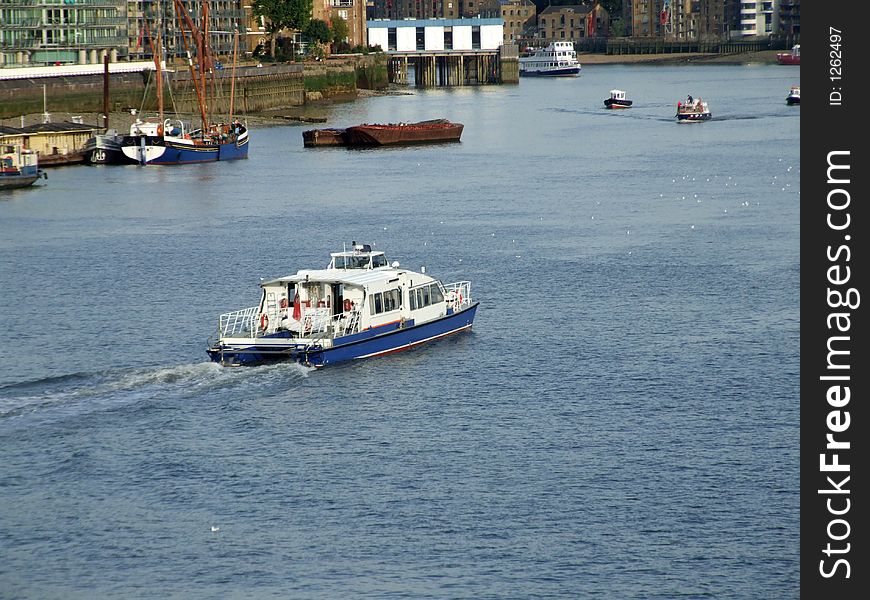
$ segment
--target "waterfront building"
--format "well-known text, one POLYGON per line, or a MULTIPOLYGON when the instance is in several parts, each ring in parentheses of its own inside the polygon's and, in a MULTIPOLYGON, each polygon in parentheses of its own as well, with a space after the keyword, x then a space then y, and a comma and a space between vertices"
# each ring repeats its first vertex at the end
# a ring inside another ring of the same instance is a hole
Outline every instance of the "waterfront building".
POLYGON ((89 0, 85 2, 68 2, 60 0, 0 0, 0 67, 5 66, 102 63, 105 56, 109 56, 111 61, 126 60, 128 43, 126 15, 127 0, 89 0))
POLYGON ((503 43, 503 23, 501 19, 491 19, 474 18, 470 19, 384 20, 367 21, 369 45, 378 45, 387 53, 410 53, 438 51, 497 50, 503 43))
POLYGON ((599 37, 607 37, 609 30, 609 16, 607 11, 598 3, 591 5, 550 6, 539 13, 538 19, 537 36, 541 43, 548 43, 554 41, 576 41, 584 38, 599 37))
POLYGON ((679 41, 718 41, 727 39, 729 31, 736 28, 737 19, 729 19, 729 15, 736 12, 733 8, 738 0, 623 0, 623 17, 630 36, 638 38, 651 38, 674 42, 679 41))
POLYGON ((740 35, 744 38, 768 38, 775 34, 779 31, 779 0, 754 1, 742 0, 740 6, 740 35))
POLYGON ((481 6, 480 17, 485 18, 500 18, 504 21, 503 32, 503 44, 517 44, 522 40, 530 37, 527 31, 533 34, 536 26, 537 6, 530 0, 484 0, 481 6))
POLYGON ((354 47, 366 44, 366 0, 314 0, 312 14, 312 18, 324 21, 331 26, 334 18, 342 19, 347 22, 348 35, 345 41, 349 46, 354 47))

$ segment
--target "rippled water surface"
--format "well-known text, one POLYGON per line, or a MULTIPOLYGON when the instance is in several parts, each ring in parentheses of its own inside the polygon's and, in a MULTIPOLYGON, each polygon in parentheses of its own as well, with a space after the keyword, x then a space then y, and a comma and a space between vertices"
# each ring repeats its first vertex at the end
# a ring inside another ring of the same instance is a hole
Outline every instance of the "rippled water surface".
POLYGON ((785 106, 788 87, 799 82, 797 68, 772 66, 587 66, 579 79, 523 80, 520 85, 431 91, 371 98, 333 107, 328 126, 446 117, 466 124, 461 144, 376 150, 302 149, 302 126, 254 128, 249 161, 179 167, 77 167, 51 170, 40 188, 0 194, 0 510, 0 598, 559 598, 794 597, 798 591, 799 107, 785 106), (468 277, 481 304, 473 332, 393 356, 314 371, 295 364, 227 370, 206 361, 205 346, 220 313, 255 304, 258 280, 326 264, 329 252, 352 240, 373 242, 391 258, 449 281, 468 277), (710 103, 713 121, 679 126, 673 118, 676 101, 689 93, 710 103), (605 111, 602 102, 612 87, 624 88, 636 105, 628 111, 605 111))

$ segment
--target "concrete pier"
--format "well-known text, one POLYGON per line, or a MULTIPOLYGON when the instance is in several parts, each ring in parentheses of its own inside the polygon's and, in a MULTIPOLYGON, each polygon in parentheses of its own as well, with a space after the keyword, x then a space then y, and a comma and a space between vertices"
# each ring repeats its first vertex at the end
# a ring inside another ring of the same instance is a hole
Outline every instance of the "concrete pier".
POLYGON ((414 67, 414 84, 419 87, 435 87, 481 85, 491 85, 505 83, 517 83, 519 79, 519 69, 516 45, 506 49, 466 51, 430 51, 410 52, 390 55, 388 66, 389 83, 404 85, 409 83, 408 77, 409 67, 414 67))

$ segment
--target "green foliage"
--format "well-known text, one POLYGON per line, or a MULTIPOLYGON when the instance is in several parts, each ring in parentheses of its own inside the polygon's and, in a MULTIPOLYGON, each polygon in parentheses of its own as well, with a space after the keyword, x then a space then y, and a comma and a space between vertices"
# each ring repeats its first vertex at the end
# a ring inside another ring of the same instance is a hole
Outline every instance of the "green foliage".
POLYGON ((621 17, 611 22, 610 33, 612 37, 622 37, 626 36, 626 32, 627 30, 625 22, 621 17))
POLYGON ((303 30, 308 23, 312 12, 313 0, 252 0, 252 10, 254 15, 266 17, 267 21, 267 30, 272 37, 279 31, 286 28, 288 29, 303 30))
POLYGON ((338 12, 333 12, 331 19, 332 24, 331 29, 331 41, 336 43, 345 41, 349 35, 349 30, 347 21, 338 16, 338 12))
POLYGON ((326 22, 318 19, 311 19, 303 31, 303 35, 311 41, 318 43, 325 43, 331 40, 331 32, 326 22))

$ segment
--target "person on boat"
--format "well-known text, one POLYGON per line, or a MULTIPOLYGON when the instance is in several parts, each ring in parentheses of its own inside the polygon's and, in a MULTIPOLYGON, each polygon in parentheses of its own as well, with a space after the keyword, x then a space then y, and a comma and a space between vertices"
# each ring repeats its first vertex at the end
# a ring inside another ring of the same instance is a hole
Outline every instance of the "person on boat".
POLYGON ((693 97, 690 95, 688 95, 687 98, 687 103, 688 105, 692 105, 694 102, 693 97))

